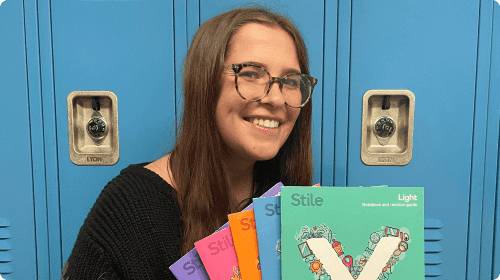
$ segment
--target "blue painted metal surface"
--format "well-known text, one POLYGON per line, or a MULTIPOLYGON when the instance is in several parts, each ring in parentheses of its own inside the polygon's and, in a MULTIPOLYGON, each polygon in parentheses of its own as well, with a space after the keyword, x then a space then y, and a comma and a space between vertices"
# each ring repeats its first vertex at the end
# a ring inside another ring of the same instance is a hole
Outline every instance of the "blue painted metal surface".
MULTIPOLYGON (((189 46, 194 35, 198 29, 200 25, 200 1, 198 0, 186 0, 186 21, 187 19, 186 26, 187 34, 188 46, 189 46)), ((178 0, 174 1, 177 2, 178 0)))
MULTIPOLYGON (((485 258, 485 262, 489 261, 491 256, 487 254, 492 253, 492 279, 497 279, 500 275, 500 184, 499 180, 500 172, 500 152, 499 150, 500 140, 499 134, 500 124, 500 51, 500 14, 500 4, 496 1, 493 6, 493 17, 491 66, 488 111, 488 133, 486 150, 485 175, 485 189, 483 213, 483 219, 485 219, 485 229, 487 226, 486 236, 482 242, 482 247, 487 248, 481 256, 485 258), (490 239, 490 234, 493 230, 493 240, 490 239)), ((487 274, 490 263, 486 263, 482 268, 487 274)))
MULTIPOLYGON (((349 83, 347 124, 348 128, 347 155, 347 185, 386 184, 390 186, 425 186, 425 217, 442 220, 443 226, 438 232, 443 236, 443 240, 426 242, 426 253, 438 252, 444 263, 433 266, 426 266, 426 276, 441 275, 447 279, 465 279, 467 271, 469 202, 471 189, 472 147, 473 136, 477 52, 479 7, 478 2, 471 1, 457 5, 452 1, 352 1, 352 20, 350 54, 350 72, 349 83), (413 158, 407 166, 366 166, 360 161, 362 102, 362 97, 369 89, 409 89, 415 94, 415 108, 413 150, 413 158)), ((480 161, 484 153, 474 153, 474 158, 480 161)), ((334 153, 345 153, 338 144, 334 153)), ((346 94, 337 90, 337 96, 346 94)), ((339 110, 337 110, 337 125, 339 121, 339 110)), ((337 132, 336 141, 340 138, 337 132)))
POLYGON ((176 108, 175 106, 176 114, 176 133, 178 130, 179 126, 182 115, 183 105, 183 98, 182 100, 183 92, 182 84, 183 70, 183 66, 184 58, 186 54, 188 49, 187 26, 187 6, 185 1, 175 1, 174 4, 174 51, 174 61, 175 73, 174 77, 175 81, 175 100, 176 108))
POLYGON ((0 269, 3 278, 8 280, 17 279, 33 279, 37 274, 37 246, 36 242, 34 202, 34 181, 43 185, 43 170, 40 170, 40 160, 43 164, 43 152, 42 131, 40 115, 40 107, 37 103, 37 88, 31 88, 32 84, 28 84, 28 77, 27 64, 31 57, 27 57, 26 42, 26 33, 33 30, 26 30, 25 24, 33 23, 30 19, 24 19, 25 7, 23 1, 11 1, 3 3, 0 7, 0 96, 2 100, 0 108, 3 118, 0 138, 0 226, 9 232, 8 239, 0 239, 0 247, 7 262, 2 262, 0 269))
POLYGON ((488 208, 487 203, 484 199, 486 195, 494 199, 494 195, 489 194, 491 188, 486 185, 485 177, 486 159, 486 149, 488 117, 488 109, 491 61, 492 16, 492 12, 494 2, 486 1, 480 1, 479 31, 477 61, 476 96, 475 100, 474 127, 471 179, 471 192, 469 216, 468 256, 467 265, 467 279, 488 279, 492 277, 491 272, 492 258, 491 253, 492 249, 492 245, 482 246, 486 242, 491 244, 493 240, 492 235, 493 218, 484 211, 488 208))
MULTIPOLYGON (((347 186, 348 156, 348 149, 350 118, 349 105, 350 96, 351 52, 351 25, 352 1, 339 1, 338 5, 337 48, 337 73, 336 88, 325 89, 326 92, 331 91, 335 91, 335 104, 323 104, 324 107, 335 108, 334 119, 323 119, 324 131, 331 130, 335 131, 335 138, 327 141, 334 141, 334 150, 327 150, 327 152, 334 154, 334 172, 333 177, 335 186, 347 186), (332 127, 333 123, 336 126, 332 127)), ((325 46, 325 52, 333 52, 332 46, 325 46)), ((335 33, 327 33, 325 37, 335 36, 335 33)), ((333 10, 328 12, 333 14, 333 10)), ((379 184, 373 181, 373 184, 379 184)))
POLYGON ((32 158, 33 180, 33 189, 35 224, 36 243, 37 275, 49 275, 49 247, 47 218, 46 184, 45 163, 45 152, 44 121, 42 97, 42 83, 41 78, 38 25, 39 20, 37 2, 27 0, 24 6, 25 25, 26 47, 26 55, 30 120, 32 158))
MULTIPOLYGON (((323 112, 322 120, 331 120, 326 122, 322 121, 321 150, 321 164, 320 168, 322 185, 336 185, 334 180, 335 144, 336 133, 335 126, 337 86, 337 68, 338 40, 337 32, 338 28, 338 15, 339 5, 333 1, 325 1, 324 22, 324 37, 323 54, 324 58, 323 65, 323 76, 321 80, 323 87, 322 114, 323 112)), ((318 169, 317 164, 314 169, 318 169)))
MULTIPOLYGON (((60 221, 59 182, 58 140, 57 133, 56 102, 54 86, 52 43, 52 26, 50 8, 50 2, 44 1, 37 2, 38 22, 38 33, 40 64, 40 72, 43 115, 44 153, 45 151, 45 185, 35 186, 37 188, 46 188, 37 192, 37 201, 45 201, 46 207, 42 207, 37 203, 37 212, 40 211, 46 212, 47 218, 46 222, 48 229, 48 251, 44 252, 48 263, 43 269, 48 269, 49 275, 48 279, 56 279, 61 276, 59 271, 62 263, 60 221)), ((39 275, 46 275, 43 273, 39 271, 39 275)))

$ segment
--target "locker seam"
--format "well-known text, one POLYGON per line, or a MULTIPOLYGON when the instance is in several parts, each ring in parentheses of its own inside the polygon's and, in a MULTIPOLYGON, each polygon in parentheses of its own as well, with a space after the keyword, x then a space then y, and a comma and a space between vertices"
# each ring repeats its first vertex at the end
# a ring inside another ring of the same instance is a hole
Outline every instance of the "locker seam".
MULTIPOLYGON (((470 181, 468 221, 467 232, 467 243, 466 268, 466 278, 469 273, 469 259, 470 254, 469 249, 470 243, 470 237, 471 215, 473 202, 472 198, 475 191, 474 187, 474 159, 477 154, 475 150, 476 134, 476 119, 478 108, 477 109, 478 97, 478 92, 480 61, 479 62, 480 54, 481 28, 482 8, 482 1, 479 0, 478 13, 478 26, 476 52, 476 68, 475 81, 474 104, 472 130, 472 138, 471 161, 470 181)), ((479 265, 477 273, 479 278, 481 278, 481 260, 483 249, 482 243, 483 229, 483 219, 485 187, 485 172, 487 140, 488 114, 488 104, 486 104, 486 116, 484 148, 484 157, 482 166, 483 170, 481 177, 482 181, 479 185, 479 189, 481 201, 480 210, 479 215, 480 213, 480 236, 478 254, 479 265)), ((489 71, 488 82, 491 74, 491 33, 490 36, 489 71)), ((489 95, 487 92, 486 97, 488 101, 489 95)), ((488 92, 489 90, 489 84, 488 86, 488 92)))
MULTIPOLYGON (((335 105, 334 122, 335 126, 334 131, 336 131, 337 127, 337 110, 338 102, 337 98, 338 94, 338 82, 339 50, 339 21, 340 7, 339 2, 341 1, 337 0, 337 15, 336 36, 336 41, 337 39, 336 48, 336 71, 335 76, 337 77, 335 80, 335 94, 334 99, 335 105)), ((333 161, 333 172, 332 181, 333 185, 336 185, 336 168, 335 168, 337 145, 335 145, 335 138, 334 136, 333 161)), ((337 135, 336 133, 335 136, 337 135)))
MULTIPOLYGON (((471 153, 471 169, 469 173, 469 198, 467 228, 467 249, 465 265, 465 274, 466 280, 469 273, 468 265, 469 263, 470 230, 471 218, 472 201, 473 191, 473 177, 474 155, 474 136, 475 134, 476 108, 477 92, 478 74, 479 45, 480 37, 479 38, 480 32, 481 4, 481 0, 479 0, 478 11, 478 19, 476 51, 476 59, 475 88, 474 97, 472 125, 471 153)), ((480 248, 479 253, 480 255, 480 248)))
MULTIPOLYGON (((49 280, 50 278, 50 248, 49 219, 48 202, 47 179, 46 147, 45 134, 45 122, 43 98, 43 92, 42 67, 41 49, 40 32, 40 28, 39 3, 40 2, 36 1, 36 29, 37 41, 38 63, 38 72, 40 88, 40 101, 41 125, 42 146, 43 162, 43 169, 45 201, 45 217, 47 240, 47 257, 49 280)), ((38 269, 37 272, 38 275, 38 269)))
POLYGON ((187 49, 189 48, 189 44, 188 27, 188 5, 187 1, 189 0, 185 0, 185 11, 184 9, 185 17, 185 34, 186 52, 187 54, 187 49))
MULTIPOLYGON (((323 185, 322 179, 323 177, 322 166, 323 168, 323 130, 324 108, 324 94, 325 96, 324 84, 325 58, 325 48, 326 26, 326 0, 324 0, 323 3, 323 42, 322 53, 323 57, 322 62, 322 93, 321 98, 322 96, 321 109, 321 113, 320 140, 320 163, 319 180, 321 185, 323 185)), ((315 184, 315 182, 312 183, 315 184)))
MULTIPOLYGON (((25 51, 25 55, 26 75, 27 79, 26 80, 27 98, 29 126, 30 150, 31 166, 32 188, 33 193, 32 197, 33 201, 33 212, 35 225, 34 228, 34 233, 35 237, 34 244, 35 256, 39 255, 38 254, 38 243, 36 238, 37 234, 36 221, 36 213, 35 187, 35 179, 33 175, 34 174, 33 159, 33 144, 32 121, 31 115, 30 92, 29 78, 28 63, 28 47, 27 42, 26 19, 26 14, 25 1, 23 0, 23 24, 25 51)), ((39 258, 35 257, 35 270, 38 278, 38 259, 39 258)))
MULTIPOLYGON (((494 25, 494 2, 493 7, 491 13, 491 32, 490 36, 489 57, 489 61, 488 65, 489 69, 488 74, 487 102, 486 107, 485 141, 484 154, 485 156, 483 164, 483 201, 481 215, 481 229, 483 228, 484 216, 484 204, 485 196, 486 181, 487 159, 489 123, 490 102, 489 101, 490 97, 491 83, 491 73, 493 43, 494 25)), ((495 194, 493 198, 495 201, 493 206, 494 210, 493 219, 492 249, 490 275, 492 278, 495 277, 494 272, 494 261, 495 253, 494 249, 495 243, 495 235, 496 225, 495 221, 497 216, 497 199, 498 188, 495 188, 495 194)), ((499 154, 497 149, 496 159, 497 165, 497 171, 498 169, 499 154)), ((480 252, 480 263, 482 263, 481 259, 482 257, 482 241, 481 243, 480 252)), ((498 186, 498 171, 495 180, 496 186, 498 186)), ((481 278, 481 268, 479 268, 479 275, 481 278)), ((483 240, 482 235, 481 236, 481 241, 483 240)), ((499 147, 500 143, 496 145, 499 147)))
MULTIPOLYGON (((59 251, 61 268, 62 270, 63 264, 63 255, 62 250, 63 246, 62 241, 62 216, 61 207, 60 178, 59 167, 58 130, 57 105, 57 101, 55 89, 55 75, 54 71, 55 67, 54 62, 54 46, 53 41, 52 18, 51 0, 48 0, 49 17, 50 33, 50 52, 51 56, 50 60, 52 72, 52 88, 54 107, 54 123, 55 121, 54 130, 55 157, 56 183, 58 196, 59 218, 58 216, 59 228, 59 233, 60 253, 59 251)), ((50 246, 49 248, 49 257, 50 255, 50 246)))
POLYGON ((351 98, 350 94, 351 78, 351 64, 352 42, 352 25, 353 5, 353 1, 351 0, 350 3, 350 7, 349 30, 349 47, 348 68, 349 66, 348 73, 347 98, 347 116, 346 139, 346 161, 345 182, 347 187, 349 185, 348 181, 349 169, 349 154, 350 120, 350 115, 351 111, 350 108, 351 104, 350 102, 351 98))
POLYGON ((172 20, 173 24, 172 28, 173 36, 173 55, 174 73, 173 77, 174 87, 174 101, 175 107, 174 105, 175 123, 175 133, 177 136, 178 126, 178 118, 177 114, 178 110, 177 96, 178 92, 177 81, 177 75, 176 52, 177 54, 176 47, 176 35, 175 28, 176 30, 175 17, 175 0, 171 2, 172 4, 172 16, 173 14, 172 20))
MULTIPOLYGON (((498 207, 498 195, 498 189, 499 179, 500 175, 498 171, 499 170, 500 158, 500 148, 499 150, 498 148, 496 157, 497 167, 497 172, 495 182, 496 183, 495 194, 494 217, 494 221, 496 221, 498 218, 497 212, 499 208, 498 207)), ((492 255, 492 260, 491 273, 492 277, 495 277, 494 272, 495 261, 497 257, 496 253, 495 255, 495 250, 493 250, 492 255)), ((495 248, 497 241, 494 234, 493 237, 492 248, 495 248)), ((497 230, 497 223, 495 222, 493 224, 493 235, 497 230)), ((498 137, 497 142, 497 147, 500 147, 500 137, 498 137)))

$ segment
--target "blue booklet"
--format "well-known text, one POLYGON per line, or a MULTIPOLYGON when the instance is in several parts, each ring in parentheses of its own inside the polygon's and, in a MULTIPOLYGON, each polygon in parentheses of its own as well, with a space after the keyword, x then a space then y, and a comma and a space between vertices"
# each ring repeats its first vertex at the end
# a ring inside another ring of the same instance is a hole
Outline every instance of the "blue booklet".
POLYGON ((262 277, 263 280, 270 280, 281 279, 281 247, 280 243, 281 231, 281 200, 279 195, 274 197, 258 198, 253 200, 254 206, 254 211, 257 234, 259 253, 262 277))

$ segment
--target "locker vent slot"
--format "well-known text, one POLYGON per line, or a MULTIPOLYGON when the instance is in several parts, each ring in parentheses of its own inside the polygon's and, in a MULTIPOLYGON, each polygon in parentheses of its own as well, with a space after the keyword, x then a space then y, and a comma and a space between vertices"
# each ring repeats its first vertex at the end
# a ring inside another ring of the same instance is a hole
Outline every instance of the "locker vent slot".
POLYGON ((440 242, 443 238, 441 231, 443 224, 441 220, 437 219, 424 219, 424 230, 425 252, 425 275, 426 279, 438 277, 442 275, 441 267, 442 261, 441 255, 442 249, 440 242))
POLYGON ((0 217, 0 275, 9 274, 13 273, 12 268, 10 264, 12 261, 12 257, 10 251, 12 248, 9 239, 11 238, 11 234, 8 229, 10 226, 10 221, 5 218, 0 217))

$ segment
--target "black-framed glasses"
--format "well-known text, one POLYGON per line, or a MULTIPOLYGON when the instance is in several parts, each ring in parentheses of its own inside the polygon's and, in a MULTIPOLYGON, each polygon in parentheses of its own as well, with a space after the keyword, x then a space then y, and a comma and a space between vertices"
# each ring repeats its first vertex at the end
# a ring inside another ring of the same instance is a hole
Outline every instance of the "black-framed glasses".
POLYGON ((234 64, 222 67, 225 69, 232 69, 235 73, 235 82, 236 90, 243 99, 253 101, 259 101, 267 95, 273 83, 278 83, 285 102, 288 106, 296 108, 301 108, 309 101, 314 87, 317 83, 317 79, 307 75, 299 73, 292 73, 288 74, 283 77, 272 77, 266 69, 256 64, 244 64, 234 64))

